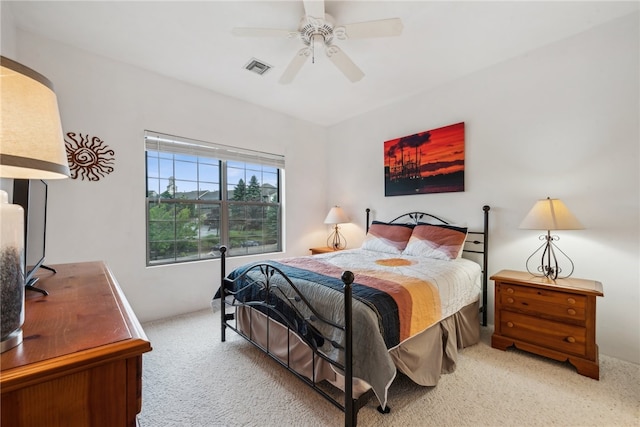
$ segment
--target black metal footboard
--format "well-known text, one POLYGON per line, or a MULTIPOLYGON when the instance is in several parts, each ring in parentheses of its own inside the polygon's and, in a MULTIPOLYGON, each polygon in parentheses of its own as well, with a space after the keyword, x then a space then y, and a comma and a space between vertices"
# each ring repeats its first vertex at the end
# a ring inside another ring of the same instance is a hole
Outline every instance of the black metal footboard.
POLYGON ((221 341, 225 341, 227 328, 231 329, 249 341, 345 413, 345 426, 357 426, 357 411, 367 402, 372 393, 366 393, 358 399, 353 399, 352 344, 352 285, 354 278, 353 272, 345 271, 341 278, 344 284, 344 305, 345 323, 341 325, 319 314, 297 287, 282 271, 267 262, 253 264, 232 280, 227 277, 226 266, 226 249, 223 245, 220 249, 221 255, 221 341), (312 365, 311 379, 298 372, 290 363, 290 342, 287 343, 287 356, 285 361, 272 352, 269 346, 269 322, 270 318, 287 327, 288 337, 291 330, 311 349, 312 365), (240 328, 235 317, 238 307, 247 307, 262 312, 267 318, 267 331, 266 346, 258 342, 240 328), (340 372, 344 372, 344 399, 342 403, 319 386, 316 381, 316 372, 318 368, 316 358, 322 359, 332 365, 340 372), (335 350, 344 353, 342 358, 330 358, 319 348, 323 345, 329 345, 335 350), (343 334, 344 339, 339 341, 332 335, 321 332, 333 328, 343 334), (233 308, 232 312, 227 312, 227 308, 233 308))

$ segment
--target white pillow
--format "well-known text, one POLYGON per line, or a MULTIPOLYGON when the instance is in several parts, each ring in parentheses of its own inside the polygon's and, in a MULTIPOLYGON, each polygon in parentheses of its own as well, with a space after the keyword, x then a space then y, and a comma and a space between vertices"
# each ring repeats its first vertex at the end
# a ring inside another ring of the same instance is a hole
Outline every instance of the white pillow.
POLYGON ((402 252, 404 255, 417 256, 446 260, 452 260, 460 257, 463 249, 467 234, 467 228, 448 225, 418 224, 413 229, 412 234, 404 251, 402 252))
POLYGON ((390 224, 377 221, 373 221, 370 227, 366 237, 361 247, 363 249, 387 253, 397 254, 401 254, 407 245, 413 229, 413 225, 407 224, 390 224))

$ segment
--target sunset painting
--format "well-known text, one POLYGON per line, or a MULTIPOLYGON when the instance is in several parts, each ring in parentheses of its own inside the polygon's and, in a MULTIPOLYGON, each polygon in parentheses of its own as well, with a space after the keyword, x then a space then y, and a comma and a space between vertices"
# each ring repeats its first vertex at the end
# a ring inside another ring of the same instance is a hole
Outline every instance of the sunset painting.
POLYGON ((459 192, 464 191, 464 161, 465 145, 464 122, 390 140, 384 143, 385 196, 451 192, 459 192))

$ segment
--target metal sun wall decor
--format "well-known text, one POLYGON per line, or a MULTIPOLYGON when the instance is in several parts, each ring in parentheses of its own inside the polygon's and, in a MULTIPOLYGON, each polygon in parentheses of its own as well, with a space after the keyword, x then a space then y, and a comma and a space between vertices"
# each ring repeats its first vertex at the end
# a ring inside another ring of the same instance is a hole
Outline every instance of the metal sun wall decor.
POLYGON ((385 196, 451 192, 464 192, 464 147, 465 141, 464 122, 459 123, 395 139, 384 142, 385 196))
POLYGON ((106 145, 103 140, 95 136, 91 137, 87 134, 68 132, 65 138, 65 144, 70 171, 70 177, 73 179, 81 178, 82 180, 97 181, 114 170, 113 164, 115 152, 106 145))

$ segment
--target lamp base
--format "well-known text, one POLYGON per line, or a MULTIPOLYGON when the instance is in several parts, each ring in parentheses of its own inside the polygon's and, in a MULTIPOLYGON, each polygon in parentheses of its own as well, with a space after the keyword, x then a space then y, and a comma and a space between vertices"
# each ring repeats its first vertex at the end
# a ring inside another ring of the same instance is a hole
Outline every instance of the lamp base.
POLYGON ((559 240, 559 237, 553 236, 549 234, 540 236, 540 240, 544 240, 544 243, 533 253, 529 257, 526 262, 527 271, 534 276, 541 277, 546 277, 552 280, 559 278, 567 278, 573 273, 574 269, 573 261, 561 250, 552 242, 559 240), (556 255, 556 250, 562 254, 570 264, 571 268, 569 273, 560 277, 559 274, 563 271, 558 262, 556 255), (541 251, 542 250, 540 265, 539 264, 536 268, 534 273, 529 266, 530 260, 541 251))
POLYGON ((338 225, 335 225, 334 230, 329 236, 327 240, 327 246, 332 248, 336 250, 346 249, 346 240, 342 234, 339 231, 338 225))
POLYGON ((8 335, 5 339, 0 342, 0 353, 3 353, 19 345, 23 342, 23 332, 21 327, 8 335))

